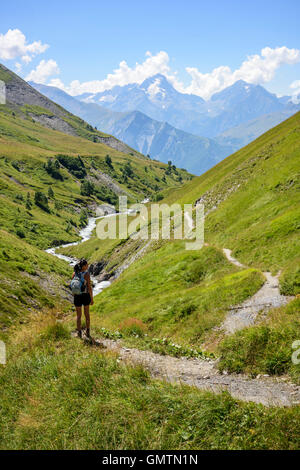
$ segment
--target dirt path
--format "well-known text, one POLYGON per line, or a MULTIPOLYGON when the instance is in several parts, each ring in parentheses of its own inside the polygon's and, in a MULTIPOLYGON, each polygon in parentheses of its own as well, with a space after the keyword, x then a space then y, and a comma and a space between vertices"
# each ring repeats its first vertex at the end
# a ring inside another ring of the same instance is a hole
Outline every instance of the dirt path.
MULTIPOLYGON (((226 318, 220 327, 224 330, 226 334, 231 334, 238 330, 254 324, 258 313, 262 311, 265 314, 272 308, 281 306, 287 304, 294 297, 281 295, 279 287, 279 281, 280 271, 275 277, 269 272, 263 272, 266 281, 262 287, 250 298, 241 304, 236 306, 231 307, 226 318)), ((231 255, 231 250, 224 248, 223 251, 228 260, 233 264, 246 269, 246 266, 242 264, 231 255)))
MULTIPOLYGON (((275 277, 269 272, 262 272, 266 280, 263 286, 250 298, 241 304, 231 307, 226 318, 220 327, 227 334, 231 334, 240 329, 253 325, 260 311, 265 314, 272 308, 281 306, 286 304, 295 297, 280 295, 279 282, 280 271, 275 277)), ((223 252, 229 262, 241 268, 248 268, 232 256, 232 250, 223 247, 223 252)), ((187 211, 184 214, 190 229, 193 229, 193 220, 187 211)), ((209 246, 206 242, 205 246, 209 246)))
MULTIPOLYGON (((174 382, 178 382, 197 387, 202 390, 208 390, 216 393, 226 390, 235 398, 262 404, 266 406, 291 406, 300 403, 300 387, 287 382, 288 378, 273 378, 266 376, 251 379, 244 375, 222 374, 217 370, 217 361, 212 360, 177 358, 137 349, 123 347, 120 341, 115 341, 106 339, 102 341, 96 340, 92 341, 95 346, 104 346, 108 349, 116 352, 120 360, 141 364, 150 371, 152 377, 174 382)), ((280 295, 279 288, 279 275, 273 276, 267 272, 265 272, 266 282, 256 294, 239 306, 232 307, 222 326, 228 334, 239 329, 253 324, 260 310, 266 311, 272 307, 282 305, 288 302, 290 298, 280 295)), ((119 268, 118 276, 148 249, 150 241, 141 247, 130 259, 125 261, 119 268)), ((243 268, 247 268, 233 257, 230 250, 224 248, 223 251, 228 260, 235 265, 243 268)), ((185 214, 190 230, 193 226, 193 222, 190 216, 185 214)), ((85 341, 90 342, 87 338, 83 337, 85 341)))
POLYGON ((211 391, 217 393, 226 390, 236 399, 258 403, 268 406, 289 406, 300 404, 300 387, 287 382, 287 378, 273 378, 264 376, 256 379, 249 379, 246 375, 222 374, 216 368, 217 362, 212 360, 208 360, 181 358, 177 358, 169 356, 156 354, 150 351, 146 351, 133 348, 122 347, 122 342, 105 339, 100 341, 96 340, 96 345, 101 345, 101 343, 109 350, 115 351, 118 355, 119 360, 136 364, 142 364, 150 373, 152 377, 197 387, 198 389, 211 391))

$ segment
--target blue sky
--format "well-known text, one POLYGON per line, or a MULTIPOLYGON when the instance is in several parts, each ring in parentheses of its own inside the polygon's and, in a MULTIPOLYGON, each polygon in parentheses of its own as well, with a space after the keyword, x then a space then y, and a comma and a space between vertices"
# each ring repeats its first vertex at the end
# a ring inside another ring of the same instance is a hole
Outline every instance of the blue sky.
POLYGON ((271 91, 281 94, 290 94, 296 90, 298 79, 300 88, 300 35, 299 30, 300 0, 209 0, 150 0, 73 1, 65 0, 44 2, 15 0, 1 5, 0 28, 0 61, 24 77, 60 86, 73 94, 84 91, 100 91, 113 84, 140 81, 151 73, 164 72, 179 90, 208 97, 239 78, 249 78, 255 83, 260 83, 271 91), (107 75, 112 74, 123 60, 128 65, 107 80, 107 75), (35 41, 41 41, 41 46, 28 47, 35 41), (18 34, 7 35, 8 30, 19 30, 18 34), (246 58, 254 55, 258 56, 250 61, 246 58), (136 62, 141 66, 136 71, 136 62), (75 86, 69 84, 76 80, 75 86), (246 63, 241 71, 242 62, 246 63), (291 89, 291 83, 297 84, 291 89), (36 70, 42 60, 41 67, 36 70))

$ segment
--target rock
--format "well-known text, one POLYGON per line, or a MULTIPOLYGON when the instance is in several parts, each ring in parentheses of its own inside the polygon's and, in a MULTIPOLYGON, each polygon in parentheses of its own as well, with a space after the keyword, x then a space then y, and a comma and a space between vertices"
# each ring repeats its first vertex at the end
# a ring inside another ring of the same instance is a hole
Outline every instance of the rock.
MULTIPOLYGON (((105 266, 106 266, 107 262, 106 262, 102 260, 101 261, 94 263, 90 264, 89 269, 90 274, 94 276, 98 276, 101 273, 105 266)), ((106 279, 98 279, 101 280, 108 280, 106 279)))

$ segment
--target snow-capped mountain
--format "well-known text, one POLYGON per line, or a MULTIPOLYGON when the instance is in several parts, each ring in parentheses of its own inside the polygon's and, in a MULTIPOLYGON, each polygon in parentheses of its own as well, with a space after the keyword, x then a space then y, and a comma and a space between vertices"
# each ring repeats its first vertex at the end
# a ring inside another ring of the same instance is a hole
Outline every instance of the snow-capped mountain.
POLYGON ((205 119, 207 108, 206 102, 198 96, 185 94, 178 92, 166 78, 161 73, 147 79, 141 84, 132 84, 121 87, 117 86, 109 90, 100 93, 92 94, 86 93, 75 98, 85 102, 93 102, 112 110, 121 112, 134 111, 139 111, 158 121, 166 121, 173 126, 184 130, 187 132, 193 132, 198 128, 193 125, 194 118, 197 122, 205 119), (185 127, 186 122, 191 123, 190 129, 185 127))
POLYGON ((300 106, 291 102, 291 97, 279 98, 258 85, 252 85, 241 80, 220 92, 213 95, 208 102, 199 97, 178 92, 163 75, 156 75, 147 79, 141 84, 132 84, 121 87, 117 86, 104 92, 95 94, 87 93, 73 98, 57 88, 31 83, 34 87, 49 98, 103 131, 114 135, 129 145, 143 153, 165 162, 171 160, 177 165, 197 174, 201 174, 222 159, 295 113, 300 106))
POLYGON ((158 74, 145 80, 142 84, 132 84, 121 87, 117 86, 109 90, 95 94, 87 94, 76 96, 79 100, 96 103, 115 111, 123 112, 137 110, 146 114, 153 119, 167 122, 172 125, 187 132, 206 137, 214 137, 232 128, 267 114, 282 112, 293 115, 300 107, 292 103, 289 98, 284 100, 269 92, 263 86, 250 84, 240 80, 222 91, 213 95, 209 101, 205 101, 197 95, 179 93, 163 75, 158 74))
POLYGON ((157 121, 138 111, 120 112, 114 111, 94 103, 80 101, 59 89, 30 82, 32 86, 47 97, 88 122, 102 131, 113 135, 144 154, 148 154, 153 158, 166 162, 170 160, 178 167, 183 167, 194 174, 200 174, 206 171, 225 157, 231 154, 234 149, 230 144, 217 142, 213 139, 196 136, 176 128, 165 122, 157 121))

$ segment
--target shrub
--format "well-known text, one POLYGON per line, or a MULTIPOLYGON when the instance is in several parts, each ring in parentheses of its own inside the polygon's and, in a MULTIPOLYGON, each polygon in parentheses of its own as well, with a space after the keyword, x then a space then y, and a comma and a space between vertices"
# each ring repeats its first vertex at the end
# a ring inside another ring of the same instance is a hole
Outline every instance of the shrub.
POLYGON ((106 155, 105 159, 105 163, 111 168, 113 168, 112 161, 111 157, 108 155, 106 155))
POLYGON ((154 201, 157 202, 163 199, 163 195, 160 193, 156 194, 154 197, 154 201))
POLYGON ((18 229, 16 232, 16 235, 20 238, 25 238, 25 234, 22 230, 18 229))
POLYGON ((36 191, 38 192, 35 192, 34 201, 35 199, 35 204, 43 210, 47 212, 50 212, 48 204, 48 199, 45 194, 40 191, 36 191))
POLYGON ((57 160, 72 174, 77 178, 82 179, 86 176, 87 173, 85 167, 84 163, 80 156, 76 157, 65 155, 57 155, 57 160))
POLYGON ((49 157, 46 164, 44 164, 44 167, 48 174, 50 175, 54 178, 59 180, 63 180, 63 178, 59 170, 60 166, 58 161, 50 158, 49 157))
POLYGON ((90 196, 94 194, 95 192, 95 185, 91 182, 87 180, 86 180, 81 183, 80 192, 83 196, 90 196))

